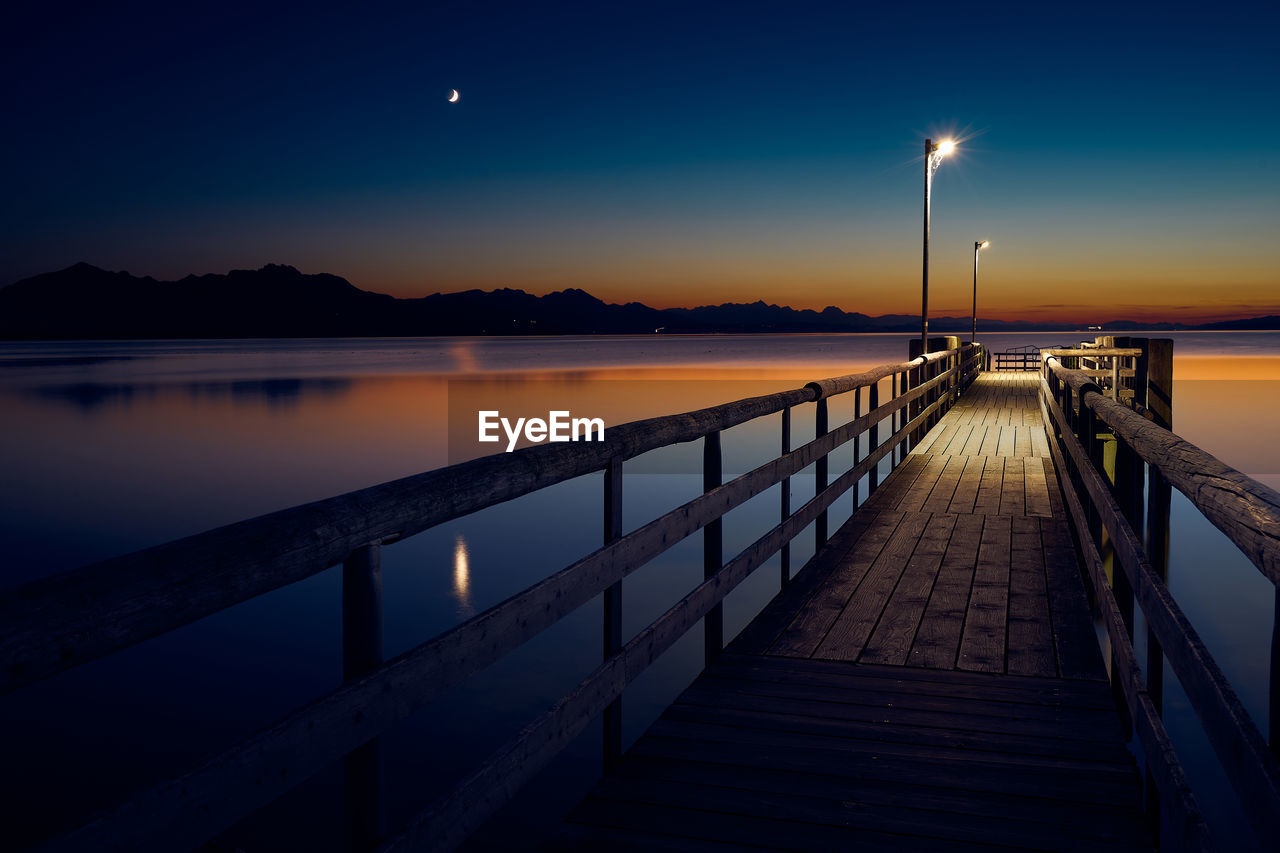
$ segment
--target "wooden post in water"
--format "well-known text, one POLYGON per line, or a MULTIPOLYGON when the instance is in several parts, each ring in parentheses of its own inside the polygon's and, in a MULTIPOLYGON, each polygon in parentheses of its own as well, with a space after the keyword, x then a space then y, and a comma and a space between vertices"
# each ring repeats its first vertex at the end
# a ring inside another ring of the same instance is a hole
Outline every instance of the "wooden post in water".
MULTIPOLYGON (((783 456, 791 451, 791 408, 786 406, 781 413, 782 417, 781 451, 783 456)), ((790 501, 790 477, 784 477, 780 484, 780 521, 784 522, 791 516, 790 501)), ((781 574, 781 586, 785 587, 790 581, 790 539, 780 548, 781 574)))
POLYGON ((1147 357, 1147 376, 1146 407, 1152 414, 1154 423, 1166 429, 1172 429, 1173 353, 1173 340, 1152 338, 1149 342, 1147 357))
MULTIPOLYGON (((1172 378, 1172 339, 1139 339, 1133 341, 1144 350, 1135 367, 1134 402, 1142 404, 1158 426, 1169 428, 1172 422, 1171 402, 1172 378)), ((1171 497, 1171 486, 1156 466, 1147 465, 1146 551, 1153 569, 1164 583, 1168 580, 1171 497)), ((1147 685, 1149 694, 1157 711, 1162 711, 1164 658, 1161 646, 1153 631, 1148 627, 1147 685)))
POLYGON ((1269 692, 1269 742, 1272 752, 1280 757, 1280 585, 1275 590, 1275 598, 1269 674, 1270 679, 1269 692))
MULTIPOLYGON (((723 567, 723 520, 719 517, 705 525, 703 533, 704 547, 704 579, 712 577, 723 567)), ((704 493, 722 485, 721 435, 719 431, 708 432, 704 440, 703 477, 704 493)), ((708 666, 718 658, 723 648, 723 603, 716 603, 704 618, 704 663, 708 666)))
POLYGON ((1132 403, 1146 406, 1150 352, 1150 339, 1141 337, 1128 338, 1129 345, 1140 349, 1141 353, 1134 361, 1134 374, 1131 385, 1133 394, 1132 403))
MULTIPOLYGON (((370 672, 383 662, 382 632, 381 545, 374 543, 354 550, 343 563, 342 584, 342 636, 344 681, 352 681, 370 672)), ((381 777, 378 739, 374 738, 348 753, 344 760, 344 787, 349 849, 355 851, 371 850, 380 843, 385 832, 381 802, 381 777)))
MULTIPOLYGON (((603 528, 603 544, 607 545, 622 537, 622 499, 623 461, 619 456, 610 460, 604 472, 603 528)), ((622 581, 618 580, 603 592, 603 659, 608 660, 622 648, 622 581)), ((622 752, 622 697, 620 696, 605 708, 603 715, 603 736, 602 757, 605 773, 614 767, 622 752)))
MULTIPOLYGON (((820 438, 828 433, 828 401, 825 397, 817 401, 815 416, 815 439, 820 438)), ((828 485, 828 457, 825 453, 815 461, 815 495, 820 494, 828 485)), ((824 509, 815 520, 815 552, 821 549, 828 539, 828 512, 824 509)))

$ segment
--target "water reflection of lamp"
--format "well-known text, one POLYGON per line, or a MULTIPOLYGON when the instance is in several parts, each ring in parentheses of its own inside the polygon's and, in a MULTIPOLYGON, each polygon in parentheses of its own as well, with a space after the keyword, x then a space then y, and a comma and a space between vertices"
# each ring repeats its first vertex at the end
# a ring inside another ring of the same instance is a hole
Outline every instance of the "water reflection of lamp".
POLYGON ((468 619, 475 611, 470 602, 470 581, 469 556, 466 541, 461 533, 456 533, 455 540, 453 567, 453 594, 458 602, 458 615, 468 619))

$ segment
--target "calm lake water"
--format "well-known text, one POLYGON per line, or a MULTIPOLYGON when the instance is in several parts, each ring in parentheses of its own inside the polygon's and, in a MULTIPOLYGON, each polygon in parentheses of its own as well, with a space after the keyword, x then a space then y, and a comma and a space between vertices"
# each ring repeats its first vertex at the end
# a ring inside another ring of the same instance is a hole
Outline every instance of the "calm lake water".
MULTIPOLYGON (((259 514, 428 470, 494 449, 474 442, 478 407, 526 417, 559 408, 614 424, 799 386, 809 380, 906 359, 907 334, 143 342, 0 343, 0 585, 8 586, 259 514)), ((54 678, 0 701, 5 773, 0 818, 19 846, 230 745, 340 683, 340 576, 333 569, 119 654, 54 678)), ((601 476, 594 474, 459 520, 384 549, 385 653, 396 655, 555 571, 599 545, 601 476)), ((406 819, 585 676, 599 661, 600 607, 594 602, 383 737, 389 826, 406 819)), ((1265 429, 1280 400, 1280 333, 1178 333, 1175 337, 1174 431, 1272 487, 1280 486, 1280 452, 1265 429)), ((1272 587, 1181 495, 1174 493, 1170 587, 1266 735, 1272 587)), ((340 769, 335 766, 220 841, 229 849, 336 848, 342 836, 340 769)), ((598 722, 479 841, 505 845, 553 822, 598 773, 598 722)), ((700 492, 699 447, 661 449, 626 464, 623 526, 633 529, 700 492)), ((679 599, 701 578, 701 542, 696 535, 627 580, 624 632, 631 636, 679 599)), ((1243 846, 1224 780, 1172 675, 1167 673, 1166 716, 1204 806, 1223 838, 1243 846)), ((626 693, 625 737, 634 739, 701 667, 700 631, 694 631, 626 693)), ((725 434, 725 475, 740 473, 777 455, 779 418, 736 427, 725 434)), ((776 521, 776 487, 726 517, 725 554, 735 554, 776 521)), ((726 606, 726 633, 737 632, 778 588, 776 557, 731 595, 726 606)), ((1080 332, 985 335, 988 347, 1068 345, 1080 332)), ((813 437, 812 406, 796 412, 794 442, 813 437)), ((793 478, 793 507, 812 496, 812 477, 793 478)), ((792 546, 795 567, 813 552, 808 532, 792 546)), ((848 495, 834 509, 832 530, 852 512, 848 495)))

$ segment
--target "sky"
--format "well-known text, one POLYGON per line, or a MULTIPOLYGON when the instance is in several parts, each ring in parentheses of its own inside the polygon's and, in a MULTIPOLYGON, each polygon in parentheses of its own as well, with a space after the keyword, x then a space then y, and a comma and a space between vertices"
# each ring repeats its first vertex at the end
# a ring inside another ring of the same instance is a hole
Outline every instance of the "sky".
POLYGON ((1277 4, 1022 3, 1018 4, 616 2, 590 3, 241 4, 25 4, 0 33, 6 132, 0 136, 0 285, 81 261, 163 279, 276 263, 341 275, 361 288, 405 296, 510 286, 539 294, 575 286, 611 302, 639 301, 657 307, 757 301, 878 314, 920 311, 924 139, 955 138, 960 147, 936 172, 932 198, 930 315, 971 313, 974 240, 992 240, 980 258, 980 317, 1101 323, 1119 318, 1209 320, 1280 313, 1280 205, 1277 4))

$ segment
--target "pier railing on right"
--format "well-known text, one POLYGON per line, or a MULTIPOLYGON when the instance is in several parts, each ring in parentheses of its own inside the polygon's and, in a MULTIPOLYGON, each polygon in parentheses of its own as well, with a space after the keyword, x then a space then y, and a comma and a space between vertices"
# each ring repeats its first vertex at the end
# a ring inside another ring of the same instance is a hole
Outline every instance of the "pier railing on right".
MULTIPOLYGON (((1111 645, 1111 681, 1145 756, 1148 807, 1154 828, 1170 827, 1174 836, 1164 847, 1195 850, 1212 848, 1180 762, 1161 720, 1164 657, 1180 682, 1264 850, 1280 845, 1280 768, 1274 751, 1280 744, 1280 627, 1273 632, 1271 652, 1270 747, 1166 585, 1170 488, 1176 488, 1250 559, 1272 585, 1280 584, 1280 494, 1232 468, 1160 425, 1161 409, 1168 404, 1167 387, 1144 389, 1145 372, 1121 373, 1118 351, 1109 366, 1094 363, 1084 370, 1070 369, 1062 361, 1088 358, 1078 351, 1045 351, 1041 377, 1041 403, 1067 505, 1111 645), (1133 647, 1135 600, 1147 624, 1145 677, 1133 647), (1094 378, 1111 379, 1110 394, 1094 378)), ((1093 350, 1091 361, 1110 355, 1105 347, 1093 350)), ((1280 590, 1276 591, 1276 614, 1280 618, 1280 590)), ((1158 346, 1141 355, 1160 352, 1158 346)))

